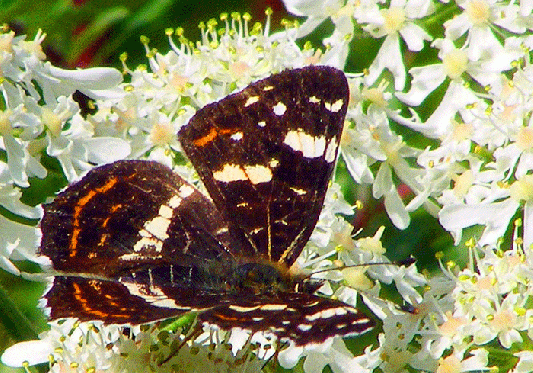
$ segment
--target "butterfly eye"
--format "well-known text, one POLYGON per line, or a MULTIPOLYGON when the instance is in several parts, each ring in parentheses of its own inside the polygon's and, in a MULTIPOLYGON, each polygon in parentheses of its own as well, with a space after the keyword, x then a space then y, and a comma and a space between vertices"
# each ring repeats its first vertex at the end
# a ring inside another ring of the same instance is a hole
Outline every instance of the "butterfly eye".
POLYGON ((318 280, 305 277, 297 282, 295 288, 296 286, 297 291, 304 293, 311 294, 315 293, 324 283, 324 280, 318 280))

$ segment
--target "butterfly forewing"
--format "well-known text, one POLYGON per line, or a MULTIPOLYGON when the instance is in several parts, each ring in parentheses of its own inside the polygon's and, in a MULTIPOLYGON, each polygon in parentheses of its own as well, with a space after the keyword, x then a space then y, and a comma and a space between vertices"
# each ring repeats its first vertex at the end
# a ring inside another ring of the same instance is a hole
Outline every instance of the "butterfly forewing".
POLYGON ((226 249, 228 238, 226 223, 212 202, 168 168, 156 162, 140 161, 120 161, 91 170, 83 179, 58 195, 54 201, 44 207, 44 216, 41 222, 42 234, 40 253, 50 257, 56 270, 73 273, 89 273, 115 278, 121 274, 143 266, 170 263, 188 266, 195 263, 202 264, 205 260, 226 261, 229 255, 226 249))
POLYGON ((254 257, 258 256, 274 261, 280 261, 290 266, 298 256, 313 230, 322 207, 329 179, 334 168, 337 151, 349 97, 347 82, 342 71, 323 66, 285 71, 250 85, 242 91, 201 109, 179 133, 179 139, 185 152, 195 167, 218 209, 225 215, 235 242, 233 249, 241 251, 240 255, 254 257))

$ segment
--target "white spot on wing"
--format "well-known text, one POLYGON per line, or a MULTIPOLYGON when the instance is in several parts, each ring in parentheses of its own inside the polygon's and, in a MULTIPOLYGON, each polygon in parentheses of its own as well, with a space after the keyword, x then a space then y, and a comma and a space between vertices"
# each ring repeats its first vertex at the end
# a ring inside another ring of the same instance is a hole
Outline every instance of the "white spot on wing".
POLYGON ((216 171, 213 173, 213 177, 220 182, 249 181, 254 185, 260 183, 269 182, 272 178, 272 172, 269 168, 262 165, 248 165, 243 168, 241 166, 234 164, 225 164, 222 170, 216 171))
POLYGON ((243 106, 247 107, 259 101, 259 96, 250 96, 245 103, 245 105, 243 106))
POLYGON ((307 316, 305 318, 309 321, 314 321, 318 319, 325 319, 330 318, 334 316, 340 316, 344 315, 348 313, 346 309, 338 307, 339 308, 332 308, 323 310, 311 315, 305 315, 307 316))
POLYGON ((308 134, 303 131, 302 129, 290 131, 285 135, 284 143, 293 149, 293 150, 302 152, 304 157, 309 158, 315 158, 323 156, 325 152, 326 148, 326 140, 324 136, 320 136, 316 137, 308 134))
MULTIPOLYGON (((142 229, 139 232, 141 239, 136 242, 133 248, 135 252, 138 252, 148 248, 155 250, 159 252, 162 251, 163 241, 168 238, 167 231, 173 215, 173 209, 179 206, 183 199, 191 195, 195 189, 189 185, 183 185, 178 189, 178 194, 171 197, 166 204, 161 205, 158 211, 158 215, 144 224, 142 229)), ((125 260, 131 260, 135 258, 134 256, 127 256, 132 254, 124 254, 121 258, 125 260)))
POLYGON ((221 170, 213 172, 213 176, 215 180, 222 182, 230 182, 244 180, 249 180, 245 173, 243 169, 239 165, 233 164, 225 164, 221 170))
POLYGON ((173 209, 179 206, 181 203, 182 202, 181 191, 184 187, 182 186, 178 192, 181 195, 175 195, 172 197, 170 199, 167 203, 167 206, 173 209))
POLYGON ((144 224, 144 229, 153 236, 161 240, 162 241, 168 238, 167 230, 170 224, 170 219, 162 216, 158 216, 144 224))
POLYGON ((309 102, 314 103, 318 103, 320 102, 320 98, 319 100, 316 96, 312 96, 310 97, 309 98, 309 102))
POLYGON ((243 133, 241 132, 237 132, 230 136, 230 137, 232 140, 237 141, 241 140, 243 137, 243 133))
POLYGON ((270 85, 268 86, 266 86, 262 89, 265 91, 269 91, 275 88, 273 87, 275 86, 270 85))
MULTIPOLYGON (((186 198, 190 196, 195 190, 192 186, 188 185, 182 185, 179 190, 180 197, 182 198, 186 198)), ((171 204, 170 204, 171 206, 173 205, 171 204)))
POLYGON ((240 312, 248 312, 256 310, 261 307, 260 306, 246 307, 239 306, 235 305, 229 305, 228 309, 229 308, 235 311, 240 312))
POLYGON ((369 321, 370 323, 370 319, 366 318, 359 318, 361 319, 354 320, 352 321, 352 325, 356 325, 360 324, 363 325, 368 323, 369 321))
POLYGON ((310 324, 300 324, 298 325, 298 329, 299 329, 305 332, 310 330, 312 327, 312 325, 310 324))
POLYGON ((155 286, 151 286, 147 289, 145 285, 143 285, 132 283, 125 282, 121 283, 129 290, 130 294, 140 297, 148 303, 154 306, 159 307, 188 310, 191 308, 187 307, 182 307, 176 304, 175 301, 167 297, 162 290, 155 286))
POLYGON ((336 155, 336 151, 338 146, 336 138, 332 138, 328 143, 328 145, 325 154, 325 158, 326 162, 331 163, 331 162, 335 161, 336 155))
POLYGON ((308 192, 306 190, 293 187, 289 188, 297 195, 304 195, 308 192))
POLYGON ((286 105, 281 102, 278 102, 273 108, 274 113, 279 116, 281 116, 285 114, 287 108, 286 105))
POLYGON ((267 304, 259 307, 261 308, 259 309, 266 311, 280 311, 284 310, 289 306, 282 304, 267 304))
POLYGON ((137 252, 148 249, 155 250, 158 252, 161 252, 163 243, 159 240, 155 238, 151 237, 142 237, 141 239, 136 242, 133 248, 134 251, 137 252))
POLYGON ((160 216, 167 219, 172 219, 173 209, 167 205, 161 205, 158 213, 159 213, 160 216))
POLYGON ((325 108, 331 112, 335 113, 336 112, 340 111, 343 105, 343 101, 342 99, 338 99, 338 100, 332 103, 325 102, 325 108))
POLYGON ((144 258, 142 257, 144 256, 138 253, 128 253, 120 256, 119 259, 127 261, 130 260, 136 260, 144 258))
POLYGON ((219 229, 216 232, 217 235, 220 234, 228 232, 228 228, 227 227, 223 227, 219 229))
POLYGON ((262 128, 266 126, 266 122, 265 121, 261 121, 257 123, 258 126, 262 128))
MULTIPOLYGON (((170 225, 173 214, 173 209, 179 206, 183 200, 182 197, 187 197, 194 192, 194 188, 188 185, 184 185, 178 190, 179 195, 173 195, 166 204, 161 205, 158 211, 158 215, 149 221, 147 221, 139 232, 141 239, 136 242, 133 248, 137 253, 148 248, 160 252, 162 249, 163 241, 168 238, 167 230, 170 225)), ((122 259, 127 260, 132 260, 134 257, 123 256, 122 259)))
MULTIPOLYGON (((171 222, 170 218, 172 216, 170 208, 165 205, 160 207, 159 214, 162 210, 165 215, 170 209, 170 217, 160 216, 158 216, 145 223, 143 227, 139 232, 141 238, 134 244, 133 248, 134 252, 137 252, 148 249, 154 250, 158 252, 162 252, 163 241, 168 238, 167 229, 171 222)), ((131 258, 124 257, 126 260, 131 258)))
POLYGON ((245 166, 245 171, 251 183, 255 185, 260 183, 269 182, 272 178, 272 171, 267 167, 260 165, 255 165, 253 166, 245 166))

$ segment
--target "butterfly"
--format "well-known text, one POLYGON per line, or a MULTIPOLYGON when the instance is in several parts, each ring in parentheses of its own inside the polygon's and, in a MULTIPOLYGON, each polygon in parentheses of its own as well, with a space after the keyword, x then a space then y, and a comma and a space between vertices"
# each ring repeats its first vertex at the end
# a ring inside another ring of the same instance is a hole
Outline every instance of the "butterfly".
POLYGON ((118 324, 142 324, 196 312, 199 322, 228 330, 236 327, 255 332, 267 332, 298 345, 323 342, 330 337, 359 335, 373 328, 374 321, 358 309, 339 301, 314 294, 323 283, 289 271, 304 248, 318 220, 335 163, 349 98, 348 84, 342 71, 327 66, 309 66, 272 75, 199 110, 177 135, 184 152, 196 170, 209 195, 205 195, 166 166, 153 161, 131 160, 119 161, 92 169, 79 181, 68 187, 44 208, 40 253, 49 257, 57 274, 44 297, 52 319, 74 317, 84 321, 95 320, 118 324))

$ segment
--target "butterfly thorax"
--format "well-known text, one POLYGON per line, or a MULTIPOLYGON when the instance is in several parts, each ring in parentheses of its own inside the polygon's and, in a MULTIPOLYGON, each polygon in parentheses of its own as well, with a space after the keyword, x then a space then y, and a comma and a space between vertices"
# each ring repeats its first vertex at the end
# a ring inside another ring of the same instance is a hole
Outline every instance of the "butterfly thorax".
POLYGON ((237 266, 234 270, 228 283, 229 292, 237 294, 245 292, 260 295, 292 290, 292 282, 290 277, 284 271, 269 264, 259 263, 246 263, 237 266))
POLYGON ((281 292, 296 291, 309 293, 313 293, 322 285, 322 281, 314 281, 303 275, 292 275, 288 269, 271 263, 262 263, 253 262, 238 265, 234 270, 228 283, 229 292, 236 294, 250 293, 256 295, 274 295, 281 292))

